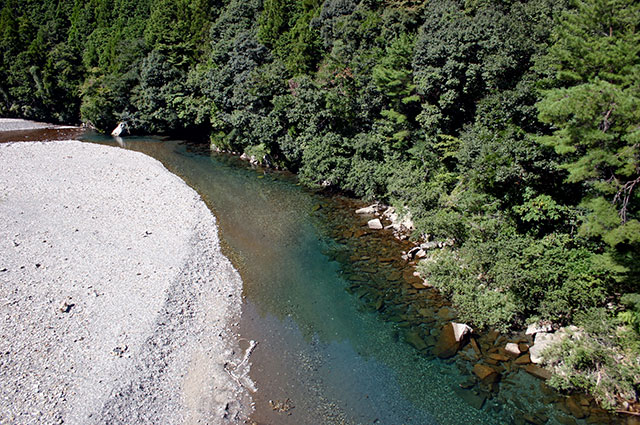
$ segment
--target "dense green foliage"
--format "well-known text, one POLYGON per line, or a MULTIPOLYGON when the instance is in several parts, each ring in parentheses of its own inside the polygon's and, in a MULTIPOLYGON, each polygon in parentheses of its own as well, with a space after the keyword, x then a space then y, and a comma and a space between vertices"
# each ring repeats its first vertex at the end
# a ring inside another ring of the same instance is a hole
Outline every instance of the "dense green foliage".
MULTIPOLYGON (((138 133, 175 133, 189 130, 209 135, 215 147, 253 155, 276 166, 296 171, 304 184, 335 187, 363 198, 381 200, 409 210, 417 227, 414 236, 453 241, 453 245, 433 253, 420 267, 429 282, 451 296, 466 321, 507 330, 540 320, 563 325, 580 322, 585 310, 605 318, 603 328, 585 331, 600 343, 599 363, 615 369, 614 353, 625 352, 625 358, 638 358, 640 242, 640 31, 640 5, 632 0, 429 0, 243 0, 0 0, 0 114, 61 122, 86 122, 107 131, 124 119, 138 133)), ((587 388, 614 406, 610 391, 636 395, 640 381, 637 365, 627 364, 611 383, 593 384, 590 362, 573 360, 553 363, 571 377, 557 386, 587 388)), ((566 347, 569 352, 589 352, 590 348, 566 347)))

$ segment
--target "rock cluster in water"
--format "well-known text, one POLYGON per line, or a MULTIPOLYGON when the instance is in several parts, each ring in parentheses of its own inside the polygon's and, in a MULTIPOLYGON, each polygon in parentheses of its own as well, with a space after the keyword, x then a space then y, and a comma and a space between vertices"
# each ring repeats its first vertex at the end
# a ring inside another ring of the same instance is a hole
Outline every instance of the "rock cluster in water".
POLYGON ((450 246, 454 241, 424 241, 418 245, 408 241, 409 223, 395 214, 386 214, 389 208, 376 204, 357 208, 354 201, 341 197, 333 207, 320 209, 332 223, 332 238, 338 242, 326 253, 341 264, 342 271, 349 284, 347 291, 360 298, 365 307, 378 313, 383 319, 396 325, 401 338, 424 356, 453 364, 467 377, 454 390, 465 402, 478 409, 495 408, 496 403, 485 403, 490 399, 497 399, 516 424, 543 424, 548 423, 577 424, 576 419, 588 418, 589 423, 633 423, 634 418, 615 417, 597 406, 592 397, 580 394, 564 396, 551 389, 545 382, 550 376, 549 371, 536 364, 539 344, 545 336, 536 338, 536 334, 551 335, 545 326, 531 327, 527 333, 502 335, 496 331, 476 333, 467 325, 457 322, 457 314, 449 302, 420 277, 416 270, 417 261, 427 256, 429 251, 450 246), (354 211, 356 215, 350 219, 345 219, 344 209, 354 211))

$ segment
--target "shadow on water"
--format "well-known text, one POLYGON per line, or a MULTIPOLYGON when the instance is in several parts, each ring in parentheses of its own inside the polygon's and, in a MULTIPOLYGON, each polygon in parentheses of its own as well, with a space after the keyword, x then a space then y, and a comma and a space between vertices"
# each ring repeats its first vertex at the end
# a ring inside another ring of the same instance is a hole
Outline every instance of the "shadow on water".
MULTIPOLYGON (((349 246, 349 237, 340 240, 332 231, 336 215, 351 216, 341 203, 303 189, 290 174, 249 167, 247 163, 226 155, 212 154, 207 149, 182 142, 157 138, 126 138, 119 141, 89 133, 82 137, 85 141, 115 145, 142 152, 155 158, 197 190, 217 216, 224 253, 230 257, 242 275, 245 295, 239 332, 244 339, 259 342, 252 356, 251 375, 259 390, 253 396, 257 408, 251 419, 256 423, 274 425, 337 424, 493 424, 526 423, 513 411, 543 411, 550 424, 565 416, 549 407, 539 393, 540 382, 525 373, 514 375, 513 395, 508 399, 481 395, 465 398, 460 387, 470 379, 469 368, 458 361, 442 361, 407 343, 407 320, 383 319, 382 308, 367 306, 367 293, 352 291, 354 271, 349 261, 363 258, 363 245, 349 246), (334 255, 341 249, 344 255, 334 255)), ((383 284, 394 271, 377 272, 376 263, 370 262, 369 278, 383 284)), ((428 335, 433 320, 427 317, 420 331, 428 335)), ((407 302, 393 294, 397 308, 407 307, 407 302)), ((402 293, 411 296, 416 292, 410 288, 402 293)))

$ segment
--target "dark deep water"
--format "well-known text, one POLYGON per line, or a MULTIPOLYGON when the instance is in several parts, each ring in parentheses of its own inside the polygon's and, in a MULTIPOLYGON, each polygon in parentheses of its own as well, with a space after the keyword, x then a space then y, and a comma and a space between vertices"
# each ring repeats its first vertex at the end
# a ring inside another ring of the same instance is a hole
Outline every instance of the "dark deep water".
MULTIPOLYGON (((349 204, 302 189, 291 175, 254 168, 237 159, 179 141, 134 137, 124 139, 121 147, 143 152, 155 158, 197 190, 216 215, 224 250, 242 275, 245 296, 239 332, 244 339, 259 342, 252 356, 251 375, 259 390, 253 396, 257 409, 252 418, 256 423, 274 425, 361 424, 493 424, 526 423, 523 415, 547 416, 549 423, 582 423, 552 407, 540 389, 542 382, 521 370, 500 384, 500 395, 488 399, 466 396, 459 385, 470 380, 470 366, 460 367, 461 362, 440 360, 421 352, 406 342, 410 326, 415 326, 415 319, 406 319, 400 311, 412 308, 402 296, 417 298, 419 292, 410 288, 382 294, 397 300, 386 308, 367 306, 370 294, 354 288, 349 261, 367 260, 371 252, 359 252, 367 247, 373 252, 387 250, 376 245, 351 247, 348 240, 358 236, 350 231, 347 238, 338 238, 332 230, 337 220, 358 232, 349 204)), ((420 332, 429 334, 431 327, 440 329, 433 304, 425 304, 420 332)), ((366 261, 370 278, 386 285, 385 277, 394 274, 375 261, 366 261)), ((81 137, 86 141, 117 145, 113 138, 88 133, 81 137)))

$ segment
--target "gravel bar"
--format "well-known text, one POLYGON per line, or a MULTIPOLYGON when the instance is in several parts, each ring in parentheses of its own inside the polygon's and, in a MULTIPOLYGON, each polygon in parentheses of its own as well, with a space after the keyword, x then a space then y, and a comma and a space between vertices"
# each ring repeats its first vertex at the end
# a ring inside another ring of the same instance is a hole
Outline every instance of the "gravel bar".
POLYGON ((9 131, 18 131, 38 129, 53 129, 76 128, 71 126, 63 126, 32 121, 20 119, 6 118, 0 118, 0 131, 4 132, 9 131))
POLYGON ((35 424, 215 424, 242 423, 250 413, 252 384, 248 377, 248 356, 253 345, 240 341, 234 329, 241 311, 242 287, 240 276, 220 250, 215 219, 198 194, 154 159, 142 154, 117 148, 73 141, 0 144, 0 423, 35 424))

